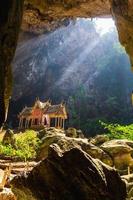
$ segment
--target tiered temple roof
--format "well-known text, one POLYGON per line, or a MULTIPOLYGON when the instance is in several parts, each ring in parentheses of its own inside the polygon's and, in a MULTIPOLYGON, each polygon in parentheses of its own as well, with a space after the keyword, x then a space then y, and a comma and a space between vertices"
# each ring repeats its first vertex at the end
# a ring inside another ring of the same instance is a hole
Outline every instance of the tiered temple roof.
POLYGON ((26 117, 32 114, 32 107, 25 107, 21 112, 19 115, 20 116, 26 117))
POLYGON ((32 115, 33 110, 37 108, 41 110, 44 115, 55 115, 55 117, 57 116, 58 118, 58 114, 60 116, 64 116, 65 119, 67 119, 67 115, 65 105, 63 103, 56 105, 51 105, 51 102, 50 101, 42 102, 38 99, 38 101, 37 99, 33 107, 27 107, 27 106, 20 112, 19 117, 27 117, 31 115, 32 115))

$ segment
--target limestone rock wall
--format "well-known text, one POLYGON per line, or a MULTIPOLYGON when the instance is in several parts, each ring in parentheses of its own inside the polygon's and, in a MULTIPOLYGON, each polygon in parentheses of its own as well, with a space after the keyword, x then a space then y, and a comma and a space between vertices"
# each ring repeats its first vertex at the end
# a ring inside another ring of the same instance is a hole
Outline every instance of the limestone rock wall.
MULTIPOLYGON (((133 4, 132 0, 71 0, 25 0, 24 14, 23 17, 22 29, 26 31, 30 31, 38 34, 42 33, 42 30, 50 30, 54 25, 55 29, 61 21, 69 18, 84 17, 113 16, 116 22, 120 40, 125 47, 129 55, 131 60, 131 64, 133 65, 133 29, 133 4)), ((17 39, 20 25, 23 11, 23 0, 16 0, 12 1, 8 0, 2 2, 0 8, 0 70, 0 114, 1 112, 0 121, 0 127, 5 117, 5 107, 7 107, 9 98, 11 91, 11 69, 10 64, 13 57, 17 42, 17 39)))
POLYGON ((13 58, 17 43, 17 41, 20 25, 22 17, 23 4, 23 0, 16 0, 12 1, 8 0, 7 1, 3 1, 1 2, 0 11, 0 127, 1 125, 5 119, 5 115, 6 109, 8 106, 9 97, 11 94, 12 77, 11 76, 11 68, 10 64, 13 58))
POLYGON ((129 0, 113 0, 111 1, 112 5, 112 10, 113 16, 115 20, 119 36, 120 41, 121 43, 125 48, 130 57, 132 68, 133 71, 133 1, 129 0))
POLYGON ((56 28, 60 20, 64 19, 64 18, 91 17, 91 18, 101 16, 112 16, 115 20, 119 35, 120 41, 124 46, 131 59, 131 63, 133 66, 133 49, 132 45, 133 41, 133 6, 133 2, 130 0, 92 0, 94 1, 88 0, 72 0, 66 1, 68 0, 57 0, 59 1, 51 0, 44 1, 40 0, 38 1, 36 0, 26 0, 25 3, 25 9, 22 28, 24 30, 29 30, 36 31, 34 30, 41 27, 41 26, 47 29, 51 27, 51 22, 53 27, 55 23, 56 24, 56 28))

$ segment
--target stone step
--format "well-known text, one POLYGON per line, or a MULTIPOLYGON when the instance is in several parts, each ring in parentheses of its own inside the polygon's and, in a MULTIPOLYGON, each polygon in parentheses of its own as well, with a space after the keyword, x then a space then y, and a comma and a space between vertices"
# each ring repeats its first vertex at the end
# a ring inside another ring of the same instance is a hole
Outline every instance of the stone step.
POLYGON ((34 161, 30 162, 13 162, 9 160, 0 160, 0 169, 4 170, 11 165, 11 172, 16 174, 16 173, 18 174, 20 172, 27 171, 31 171, 37 164, 38 163, 34 161))

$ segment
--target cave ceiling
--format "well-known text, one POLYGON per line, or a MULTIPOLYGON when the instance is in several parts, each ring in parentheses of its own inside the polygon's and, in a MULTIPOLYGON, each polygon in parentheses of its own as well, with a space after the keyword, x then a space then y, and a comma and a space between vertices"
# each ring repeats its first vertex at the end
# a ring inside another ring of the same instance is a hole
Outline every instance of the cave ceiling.
POLYGON ((133 44, 132 46, 133 40, 133 0, 25 0, 24 15, 23 14, 22 30, 38 34, 40 34, 46 31, 50 31, 55 29, 60 26, 68 24, 68 19, 74 19, 79 17, 83 18, 106 17, 113 17, 115 21, 119 35, 119 39, 121 43, 125 48, 130 57, 132 67, 133 65, 133 44))
POLYGON ((59 26, 63 24, 62 22, 66 21, 68 19, 74 19, 79 17, 84 18, 91 18, 103 16, 109 17, 111 14, 111 9, 109 1, 105 0, 53 0, 46 0, 48 1, 40 0, 26 0, 25 2, 25 6, 22 25, 22 30, 32 32, 39 34, 43 33, 44 31, 54 29, 59 26))

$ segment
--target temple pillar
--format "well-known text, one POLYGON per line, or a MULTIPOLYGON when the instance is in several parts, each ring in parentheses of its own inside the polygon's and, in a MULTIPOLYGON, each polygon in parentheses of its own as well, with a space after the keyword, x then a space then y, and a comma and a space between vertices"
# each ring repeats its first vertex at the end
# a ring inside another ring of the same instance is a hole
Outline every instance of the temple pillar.
POLYGON ((56 121, 57 119, 56 124, 57 129, 58 127, 58 116, 57 118, 56 121))
POLYGON ((29 118, 27 121, 27 128, 29 128, 29 118))
POLYGON ((55 118, 55 127, 57 127, 57 119, 59 118, 55 118))
POLYGON ((49 118, 49 128, 51 124, 51 118, 49 118))
POLYGON ((19 120, 19 129, 21 125, 21 117, 19 120))
POLYGON ((64 130, 65 120, 65 119, 63 119, 63 128, 64 130))
POLYGON ((60 118, 60 127, 62 130, 62 118, 60 118))
POLYGON ((20 118, 19 121, 19 128, 22 128, 22 118, 20 118))
POLYGON ((40 118, 40 122, 39 120, 40 126, 42 123, 42 118, 40 118))
POLYGON ((25 124, 25 128, 27 128, 28 122, 28 120, 26 118, 25 124))
POLYGON ((29 119, 29 129, 31 126, 32 119, 29 119))
POLYGON ((58 128, 61 128, 62 124, 61 122, 61 118, 59 116, 58 121, 58 128))
POLYGON ((57 126, 59 129, 59 123, 60 121, 58 116, 58 126, 57 126))
POLYGON ((31 119, 31 128, 33 124, 33 119, 31 119))
POLYGON ((25 121, 25 129, 27 125, 27 118, 25 121))
POLYGON ((23 117, 21 120, 20 128, 23 128, 23 117))
POLYGON ((60 129, 61 122, 61 118, 59 118, 59 127, 60 129))
POLYGON ((63 130, 63 118, 61 120, 62 122, 62 126, 61 127, 63 130))
POLYGON ((32 120, 32 125, 34 125, 35 121, 35 119, 32 120))

